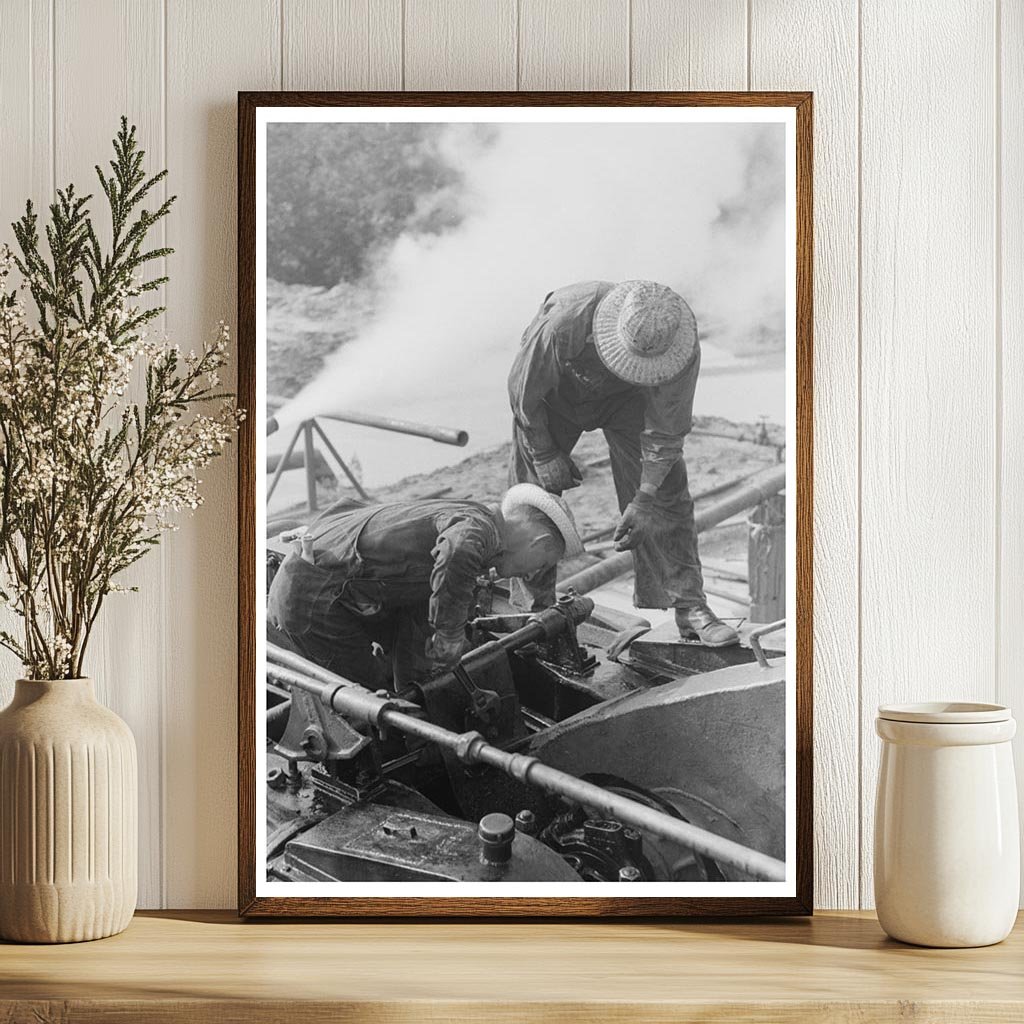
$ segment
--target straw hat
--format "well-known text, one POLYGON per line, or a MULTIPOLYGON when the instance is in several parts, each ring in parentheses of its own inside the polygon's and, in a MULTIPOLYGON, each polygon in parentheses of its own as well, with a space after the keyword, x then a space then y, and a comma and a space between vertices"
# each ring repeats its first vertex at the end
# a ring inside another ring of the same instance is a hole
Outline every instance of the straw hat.
POLYGON ((644 386, 654 386, 670 381, 680 374, 691 360, 697 345, 697 327, 693 312, 684 300, 670 288, 652 281, 636 280, 617 284, 598 305, 593 322, 593 338, 598 354, 609 370, 622 380, 644 386))
POLYGON ((511 486, 502 499, 501 511, 504 516, 524 506, 535 508, 552 521, 564 541, 565 549, 563 558, 575 557, 584 553, 584 546, 577 529, 571 512, 565 502, 560 498, 531 483, 520 483, 511 486))

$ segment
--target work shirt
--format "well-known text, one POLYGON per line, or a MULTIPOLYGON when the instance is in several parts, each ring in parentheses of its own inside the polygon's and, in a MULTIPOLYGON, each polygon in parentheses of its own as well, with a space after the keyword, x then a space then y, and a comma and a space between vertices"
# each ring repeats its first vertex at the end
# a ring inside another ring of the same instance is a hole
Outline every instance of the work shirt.
POLYGON ((644 407, 644 428, 641 436, 642 482, 659 487, 681 456, 684 438, 692 426, 692 408, 700 361, 699 345, 682 373, 671 381, 651 388, 621 380, 604 365, 593 342, 593 318, 599 304, 615 285, 610 282, 594 281, 565 286, 548 294, 526 330, 507 383, 515 421, 525 437, 535 459, 542 460, 559 451, 548 428, 548 409, 554 410, 585 430, 599 429, 623 402, 642 392, 644 407))
POLYGON ((371 506, 354 510, 349 506, 328 508, 312 523, 306 535, 312 540, 315 567, 327 582, 323 596, 339 600, 354 613, 369 616, 422 603, 427 604, 431 629, 450 638, 461 634, 472 612, 477 577, 490 571, 502 549, 495 511, 471 501, 422 500, 371 506))

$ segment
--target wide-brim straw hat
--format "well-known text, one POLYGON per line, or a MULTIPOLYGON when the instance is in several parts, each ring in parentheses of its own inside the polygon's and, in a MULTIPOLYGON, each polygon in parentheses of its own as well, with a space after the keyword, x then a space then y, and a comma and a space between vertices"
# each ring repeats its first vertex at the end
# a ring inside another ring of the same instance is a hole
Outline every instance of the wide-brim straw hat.
POLYGON ((593 322, 593 338, 596 349, 605 366, 621 380, 646 387, 665 383, 680 375, 690 362, 698 344, 697 326, 693 312, 681 296, 666 286, 648 280, 631 280, 616 285, 598 305, 593 322))
POLYGON ((523 506, 536 508, 552 521, 564 541, 565 548, 563 558, 576 557, 584 553, 584 546, 574 521, 572 514, 564 500, 531 483, 520 483, 510 487, 502 499, 501 511, 504 516, 523 506))

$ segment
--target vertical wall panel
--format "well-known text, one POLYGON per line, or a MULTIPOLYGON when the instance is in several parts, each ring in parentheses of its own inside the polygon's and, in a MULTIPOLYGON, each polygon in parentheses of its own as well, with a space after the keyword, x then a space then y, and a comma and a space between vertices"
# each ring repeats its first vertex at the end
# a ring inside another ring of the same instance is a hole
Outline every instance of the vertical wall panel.
MULTIPOLYGON (((137 127, 141 146, 147 151, 149 171, 160 170, 164 161, 162 109, 163 12, 160 0, 108 0, 100 5, 83 0, 58 0, 54 9, 54 46, 55 176, 59 188, 73 182, 79 194, 92 193, 91 211, 102 241, 110 241, 109 211, 95 174, 96 163, 107 168, 122 113, 137 127)), ((161 635, 165 592, 160 555, 152 552, 117 579, 121 586, 139 588, 138 593, 108 595, 88 648, 85 672, 95 678, 97 697, 125 719, 134 732, 139 754, 139 899, 141 907, 161 906, 163 849, 162 804, 164 664, 160 644, 151 642, 161 635)), ((143 400, 144 386, 138 380, 127 397, 131 400, 143 400)), ((158 246, 163 238, 158 230, 151 241, 158 246)))
POLYGON ((859 832, 858 772, 859 768, 858 638, 857 571, 858 434, 857 225, 857 13, 854 5, 821 0, 796 6, 759 1, 753 5, 751 24, 751 88, 814 91, 815 379, 815 665, 815 898, 818 906, 846 908, 858 906, 859 832))
POLYGON ((992 699, 994 692, 996 515, 994 505, 996 450, 993 223, 994 81, 992 3, 949 0, 921 5, 892 0, 864 0, 862 15, 862 223, 861 636, 863 753, 862 776, 862 902, 872 904, 871 851, 877 754, 872 720, 878 703, 935 698, 992 699))
POLYGON ((624 90, 629 88, 630 47, 629 42, 629 0, 520 0, 519 27, 519 88, 523 90, 624 90))
POLYGON ((288 89, 335 90, 397 90, 401 88, 402 72, 402 0, 283 0, 283 88, 288 89))
POLYGON ((516 0, 405 0, 404 46, 405 62, 404 87, 409 90, 514 90, 517 86, 516 57, 516 0))
POLYGON ((8 225, 23 212, 25 200, 31 197, 37 206, 49 201, 52 181, 51 119, 52 109, 52 33, 50 0, 8 0, 3 7, 3 30, 0 34, 0 132, 5 158, 0 161, 0 240, 13 246, 15 241, 8 225))
MULTIPOLYGON (((170 539, 167 549, 167 616, 164 637, 168 686, 166 721, 166 822, 168 833, 166 901, 168 906, 232 906, 235 898, 236 837, 236 676, 237 558, 235 445, 203 475, 204 505, 170 539)), ((236 308, 236 91, 275 89, 281 84, 280 10, 277 0, 167 0, 167 137, 172 189, 180 198, 168 225, 168 238, 178 252, 170 259, 169 334, 186 348, 214 334, 219 319, 233 321, 236 308)), ((235 369, 228 368, 224 379, 232 380, 235 369)))
MULTIPOLYGON (((16 247, 10 224, 24 212, 25 201, 31 197, 37 208, 45 209, 52 192, 52 28, 50 0, 10 0, 4 5, 2 29, 0 33, 0 142, 5 157, 0 160, 0 244, 16 247)), ((18 657, 0 647, 0 707, 5 706, 13 695, 14 681, 23 674, 18 657)), ((5 609, 0 609, 0 626, 17 636, 20 619, 5 609)))
MULTIPOLYGON (((996 699, 1014 709, 1019 723, 1024 719, 1024 521, 1024 136, 1020 127, 1024 124, 1024 4, 1017 2, 1001 3, 1001 89, 999 114, 1002 130, 997 182, 1001 186, 999 252, 1001 291, 997 309, 1002 335, 1001 375, 997 384, 1002 394, 1001 459, 1002 525, 1000 579, 999 668, 996 699)), ((1024 742, 1019 733, 1014 745, 1022 813, 1024 823, 1024 742)))
POLYGON ((745 88, 747 69, 747 0, 632 0, 632 88, 639 90, 728 90, 745 88))

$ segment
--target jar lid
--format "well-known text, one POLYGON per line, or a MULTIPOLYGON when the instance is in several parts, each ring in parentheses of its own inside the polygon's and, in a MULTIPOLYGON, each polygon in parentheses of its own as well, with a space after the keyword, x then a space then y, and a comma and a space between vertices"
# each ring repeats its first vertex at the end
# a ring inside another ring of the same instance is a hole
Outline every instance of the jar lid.
POLYGON ((885 720, 931 724, 979 724, 1008 721, 1011 717, 1011 711, 1007 706, 991 703, 969 702, 941 702, 930 702, 884 705, 878 707, 878 717, 885 720))

